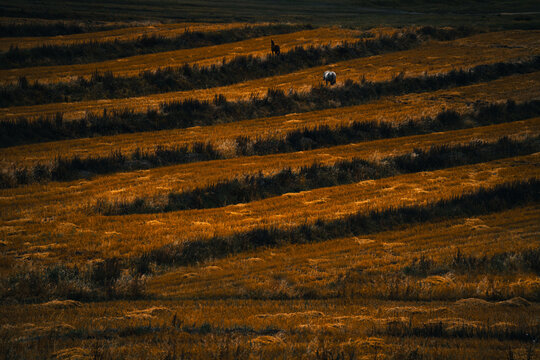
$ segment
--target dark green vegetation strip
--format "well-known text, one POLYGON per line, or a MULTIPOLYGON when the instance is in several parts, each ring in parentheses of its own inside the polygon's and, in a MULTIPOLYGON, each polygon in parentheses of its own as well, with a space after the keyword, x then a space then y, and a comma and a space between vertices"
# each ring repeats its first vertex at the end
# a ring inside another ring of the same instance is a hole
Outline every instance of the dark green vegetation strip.
POLYGON ((104 135, 139 132, 212 125, 249 119, 283 115, 294 112, 299 113, 332 108, 358 105, 386 96, 433 91, 446 88, 469 85, 476 82, 486 82, 510 75, 534 72, 540 70, 540 55, 527 60, 476 66, 468 70, 453 70, 444 74, 406 78, 400 75, 389 81, 381 82, 365 82, 357 83, 348 79, 343 86, 331 88, 322 86, 313 88, 308 92, 294 92, 287 94, 278 90, 269 90, 264 98, 253 98, 249 100, 229 101, 222 95, 218 96, 212 101, 201 101, 193 99, 165 103, 161 105, 161 111, 150 110, 145 113, 136 113, 130 110, 105 112, 101 115, 90 114, 79 120, 65 121, 60 113, 55 117, 43 117, 35 120, 25 118, 0 121, 0 147, 5 147, 38 142, 104 135))
POLYGON ((410 322, 404 323, 398 321, 390 322, 383 328, 373 328, 373 333, 379 335, 398 337, 458 338, 478 338, 483 339, 494 338, 502 340, 515 340, 535 344, 540 334, 540 325, 523 322, 514 327, 511 326, 498 328, 486 324, 482 326, 472 326, 465 321, 453 327, 450 327, 442 321, 434 322, 427 322, 421 325, 410 322))
MULTIPOLYGON (((23 337, 19 338, 15 341, 24 343, 37 340, 51 338, 52 334, 56 340, 65 339, 116 339, 120 337, 140 336, 142 335, 163 332, 171 332, 207 335, 205 334, 226 335, 234 334, 249 335, 273 335, 284 330, 273 327, 269 327, 257 330, 250 326, 236 326, 230 327, 214 326, 208 323, 204 323, 198 326, 193 324, 191 325, 183 324, 183 319, 177 318, 175 314, 171 325, 165 324, 158 326, 146 325, 121 327, 117 328, 92 329, 82 328, 51 334, 23 337)), ((170 358, 175 360, 175 357, 170 358)))
POLYGON ((140 271, 147 271, 150 263, 169 265, 189 265, 246 251, 253 250, 260 247, 274 247, 289 244, 318 242, 341 237, 354 236, 379 232, 389 230, 405 224, 409 225, 452 218, 485 214, 515 207, 540 200, 540 180, 535 178, 524 181, 502 184, 489 189, 482 189, 446 200, 442 200, 427 204, 373 211, 368 213, 362 212, 334 220, 326 221, 320 220, 311 224, 305 224, 287 229, 283 229, 271 227, 260 228, 227 236, 218 236, 207 239, 195 240, 186 240, 180 245, 171 244, 151 251, 138 259, 138 267, 140 271))
POLYGON ((5 147, 47 141, 52 141, 85 137, 183 128, 195 126, 205 126, 258 118, 283 115, 294 112, 301 113, 311 111, 358 105, 390 95, 401 95, 414 92, 424 92, 494 80, 504 76, 534 72, 540 69, 540 55, 528 60, 477 66, 468 70, 453 70, 447 73, 413 78, 408 78, 398 75, 393 80, 373 83, 364 81, 357 83, 348 79, 343 86, 331 88, 321 86, 304 93, 293 92, 286 95, 283 91, 270 89, 265 97, 236 101, 229 101, 222 95, 216 96, 213 101, 201 101, 194 99, 163 103, 160 111, 149 110, 145 113, 137 113, 127 109, 120 111, 104 111, 102 115, 90 114, 79 120, 65 121, 60 112, 54 117, 43 117, 36 119, 20 118, 0 121, 0 147, 5 147))
POLYGON ((226 180, 210 186, 180 193, 176 192, 157 198, 138 198, 132 201, 109 202, 102 199, 98 200, 95 208, 97 212, 109 215, 121 215, 139 213, 151 213, 193 209, 199 209, 219 207, 240 203, 246 203, 284 194, 309 190, 317 188, 334 186, 422 171, 428 171, 489 161, 509 157, 525 155, 540 151, 540 136, 513 141, 505 136, 494 143, 476 141, 461 145, 438 145, 425 150, 418 149, 410 153, 394 157, 389 157, 377 162, 372 162, 361 159, 355 159, 338 162, 332 165, 315 164, 303 167, 296 171, 287 168, 274 175, 265 175, 261 173, 230 180, 226 180))
POLYGON ((52 84, 30 83, 23 77, 16 83, 0 86, 0 106, 3 107, 102 99, 123 98, 175 91, 181 91, 230 85, 236 83, 266 77, 270 77, 324 64, 408 49, 418 46, 422 42, 422 38, 451 39, 468 35, 473 31, 467 28, 445 30, 427 27, 418 31, 410 31, 403 34, 395 34, 389 37, 384 35, 376 39, 361 40, 354 43, 345 43, 334 47, 329 45, 322 46, 298 47, 277 56, 258 57, 254 56, 238 56, 220 65, 215 64, 207 67, 201 67, 197 65, 174 68, 163 68, 153 71, 144 71, 134 77, 120 77, 108 72, 103 74, 97 73, 88 80, 81 78, 73 81, 52 84), (417 35, 427 33, 426 37, 417 35))
POLYGON ((402 269, 403 273, 407 275, 420 276, 424 277, 445 274, 451 272, 459 274, 467 274, 476 271, 476 272, 500 274, 502 273, 533 272, 540 275, 540 248, 524 250, 519 252, 507 252, 499 253, 488 256, 485 255, 481 256, 473 254, 465 254, 458 248, 457 252, 448 261, 444 262, 435 260, 422 254, 419 258, 414 258, 411 263, 402 269))
MULTIPOLYGON (((478 282, 486 275, 505 275, 512 280, 517 275, 531 275, 540 273, 540 247, 508 252, 492 254, 469 254, 465 255, 458 249, 452 256, 434 261, 423 253, 420 259, 416 258, 408 265, 401 269, 391 270, 383 270, 361 265, 353 265, 340 275, 332 287, 337 290, 336 296, 348 298, 361 297, 368 297, 388 300, 411 301, 441 300, 446 301, 463 299, 471 297, 500 301, 495 305, 512 306, 527 306, 531 304, 522 298, 516 298, 517 293, 508 287, 487 289, 480 294, 476 291, 476 287, 469 288, 466 284, 471 281, 478 282), (450 280, 450 289, 442 293, 438 291, 433 292, 424 285, 431 280, 425 278, 436 275, 450 280)), ((474 330, 465 325, 464 329, 457 330, 464 336, 476 336, 474 330)), ((526 296, 529 300, 536 301, 540 300, 539 292, 530 291, 526 296)), ((540 332, 540 324, 536 324, 527 332, 521 332, 522 335, 540 332)), ((403 330, 407 329, 411 325, 408 321, 397 325, 403 330)), ((411 332, 411 335, 423 336, 420 328, 417 333, 411 332)), ((424 324, 430 326, 438 327, 442 325, 438 322, 434 324, 424 324)), ((442 332, 437 336, 447 336, 448 333, 442 332)), ((516 336, 509 328, 509 336, 516 336)), ((488 336, 484 331, 479 333, 488 336)), ((443 330, 450 324, 446 323, 443 330)), ((493 304, 485 302, 486 306, 493 304)), ((431 329, 425 329, 427 334, 431 329)), ((309 295, 306 291, 303 296, 309 295)), ((526 340, 525 335, 521 340, 526 340)))
POLYGON ((0 277, 0 301, 36 302, 61 298, 79 300, 100 300, 124 298, 131 299, 145 297, 145 287, 140 275, 151 273, 152 264, 167 266, 176 265, 190 265, 262 247, 274 247, 288 244, 318 242, 341 237, 381 232, 401 226, 460 217, 468 217, 500 211, 540 201, 540 179, 530 179, 525 181, 502 184, 489 189, 481 189, 449 199, 421 205, 403 207, 365 213, 361 212, 335 220, 325 221, 320 220, 311 224, 305 224, 288 229, 270 228, 260 228, 227 236, 221 236, 198 240, 187 240, 180 245, 170 244, 143 254, 139 257, 123 260, 116 258, 110 258, 81 268, 58 265, 40 268, 33 266, 8 276, 0 277))
POLYGON ((0 54, 0 69, 18 68, 32 66, 46 66, 90 63, 138 55, 222 44, 245 40, 251 38, 288 33, 313 28, 309 25, 276 24, 272 25, 251 26, 208 32, 187 30, 182 34, 176 37, 152 36, 145 36, 132 40, 102 42, 98 41, 91 41, 66 45, 43 45, 35 48, 21 49, 14 47, 8 51, 0 54))
POLYGON ((52 36, 76 34, 91 32, 111 30, 123 27, 123 26, 106 25, 70 22, 59 21, 52 23, 19 23, 11 22, 0 24, 0 37, 24 37, 47 36, 52 36))
MULTIPOLYGON (((512 101, 504 103, 478 106, 471 113, 459 114, 454 111, 443 111, 433 118, 423 118, 396 125, 385 122, 359 121, 333 128, 326 125, 312 129, 306 128, 290 132, 282 137, 255 139, 241 136, 236 139, 236 156, 264 155, 308 150, 370 140, 414 135, 522 120, 540 115, 540 101, 533 101, 517 104, 512 101)), ((64 181, 87 177, 93 174, 104 174, 122 171, 128 171, 193 162, 223 159, 227 157, 211 144, 198 142, 190 146, 157 147, 153 150, 144 151, 139 148, 129 154, 124 154, 120 151, 113 151, 108 156, 63 158, 59 156, 50 164, 39 163, 31 167, 16 167, 0 172, 0 188, 7 188, 27 184, 52 181, 64 181)))
POLYGON ((117 258, 109 258, 88 265, 79 267, 60 264, 53 265, 46 267, 27 263, 18 271, 13 273, 9 276, 0 276, 0 301, 15 301, 27 303, 45 301, 59 298, 88 301, 118 299, 133 299, 145 297, 145 285, 140 276, 132 274, 121 274, 126 265, 117 258))

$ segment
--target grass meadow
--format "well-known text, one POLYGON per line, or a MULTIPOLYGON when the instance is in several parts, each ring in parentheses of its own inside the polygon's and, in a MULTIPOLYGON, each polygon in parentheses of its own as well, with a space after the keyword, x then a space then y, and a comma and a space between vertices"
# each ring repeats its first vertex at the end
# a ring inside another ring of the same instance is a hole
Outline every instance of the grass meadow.
POLYGON ((69 3, 62 7, 55 1, 37 4, 24 0, 18 6, 6 3, 0 23, 0 297, 0 359, 438 359, 486 359, 529 360, 540 358, 540 47, 538 12, 533 2, 463 3, 372 1, 308 2, 246 0, 229 9, 218 2, 178 3, 169 1, 69 3), (321 76, 326 69, 337 72, 337 85, 325 85, 321 76), (270 53, 271 38, 280 46, 280 55, 270 53), (332 15, 333 21, 316 15, 321 12, 332 15))

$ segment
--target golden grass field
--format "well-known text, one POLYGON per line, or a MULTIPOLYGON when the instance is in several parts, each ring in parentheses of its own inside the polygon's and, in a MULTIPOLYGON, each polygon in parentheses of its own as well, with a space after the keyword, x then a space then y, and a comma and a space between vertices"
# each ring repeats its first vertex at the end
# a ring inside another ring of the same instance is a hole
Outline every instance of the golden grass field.
POLYGON ((150 149, 156 146, 186 145, 199 141, 213 143, 226 150, 232 140, 241 135, 254 138, 259 137, 279 136, 294 130, 304 128, 314 128, 321 125, 337 126, 360 120, 378 122, 382 121, 396 123, 427 116, 434 116, 444 109, 452 109, 461 112, 468 110, 477 101, 497 102, 512 99, 516 101, 527 101, 540 97, 540 73, 536 72, 531 74, 510 76, 499 80, 427 93, 411 94, 385 98, 362 105, 340 108, 339 112, 334 109, 288 114, 283 116, 241 121, 227 124, 152 132, 150 137, 145 133, 138 133, 61 141, 26 145, 3 149, 0 164, 6 167, 16 164, 29 165, 38 162, 45 162, 51 159, 51 155, 78 156, 83 158, 88 156, 105 155, 116 149, 131 152, 137 148, 150 149))
MULTIPOLYGON (((53 115, 61 111, 66 119, 82 117, 86 113, 117 109, 132 109, 136 111, 144 111, 157 108, 163 102, 188 98, 203 100, 211 100, 217 95, 222 94, 231 100, 242 99, 266 94, 269 88, 287 91, 291 89, 298 91, 307 90, 322 83, 321 73, 328 68, 340 74, 337 81, 339 85, 347 79, 358 81, 363 77, 368 81, 386 81, 403 72, 406 77, 448 72, 453 69, 467 69, 477 65, 503 61, 515 60, 537 54, 539 49, 538 32, 510 31, 508 32, 482 34, 451 42, 431 42, 417 49, 377 56, 352 60, 321 67, 317 67, 279 76, 248 81, 230 86, 145 96, 136 98, 86 101, 74 103, 60 103, 30 106, 23 106, 0 109, 0 116, 4 118, 21 117, 32 117, 44 115, 53 115)), ((0 69, 0 78, 16 80, 21 74, 31 79, 30 70, 24 69, 4 70, 11 73, 4 73, 0 69)), ((267 54, 268 38, 263 41, 259 39, 246 40, 250 42, 261 41, 259 53, 267 54)), ((219 62, 222 58, 202 50, 207 56, 211 54, 212 58, 205 61, 219 62)), ((235 44, 225 44, 220 46, 230 49, 235 44)), ((337 32, 328 32, 328 36, 339 36, 337 32)), ((311 39, 317 43, 325 44, 326 42, 311 39)), ((86 72, 91 75, 95 66, 86 72)), ((187 53, 193 50, 179 50, 187 53)), ((93 63, 81 66, 91 67, 93 63)), ((45 73, 54 75, 50 70, 45 73)), ((291 37, 293 34, 281 35, 291 37)))
POLYGON ((110 71, 116 75, 127 76, 132 76, 146 70, 154 70, 161 67, 177 67, 186 64, 197 64, 201 66, 207 66, 219 63, 237 56, 244 55, 260 56, 267 54, 271 38, 280 44, 283 53, 297 46, 307 46, 321 44, 335 44, 346 41, 353 41, 360 32, 338 28, 320 28, 292 33, 251 39, 235 43, 218 45, 194 49, 188 49, 152 54, 148 54, 90 64, 39 67, 19 69, 0 70, 0 78, 5 82, 14 82, 21 76, 26 76, 29 81, 38 81, 48 83, 75 79, 80 76, 85 77, 90 77, 92 73, 110 71))
POLYGON ((249 23, 242 23, 237 23, 214 24, 206 23, 192 23, 154 24, 145 26, 129 27, 111 30, 96 32, 77 34, 52 36, 48 37, 41 36, 35 37, 0 38, 0 51, 7 51, 12 46, 16 46, 21 49, 30 48, 47 45, 64 45, 95 41, 96 42, 121 41, 137 39, 143 36, 153 36, 172 37, 180 35, 186 31, 215 31, 249 26, 249 23))
MULTIPOLYGON (((152 170, 132 173, 134 186, 127 187, 129 180, 121 173, 111 179, 98 179, 96 183, 84 181, 67 185, 54 183, 37 187, 35 192, 2 197, 4 225, 2 231, 6 239, 4 246, 8 254, 52 260, 57 257, 74 260, 78 258, 82 260, 94 257, 118 256, 122 257, 138 254, 168 243, 245 231, 260 226, 291 226, 314 222, 318 219, 334 219, 357 212, 419 204, 450 197, 479 188, 525 178, 538 177, 540 169, 529 164, 538 162, 540 154, 527 156, 449 169, 412 174, 296 193, 289 193, 278 197, 220 208, 153 214, 121 216, 106 216, 93 214, 87 209, 97 197, 133 197, 171 189, 170 185, 176 174, 170 170, 156 178, 151 176, 152 170), (105 180, 107 184, 105 189, 98 184, 105 180), (43 192, 43 186, 51 188, 43 192), (51 242, 51 234, 56 241, 51 242)), ((191 171, 180 172, 178 177, 193 177, 199 169, 191 165, 191 171)), ((246 162, 243 167, 252 167, 255 162, 246 162)), ((213 166, 209 164, 200 164, 199 168, 213 166)))
MULTIPOLYGON (((185 247, 262 228, 293 229, 343 219, 348 216, 428 205, 509 183, 540 178, 540 152, 504 157, 489 161, 316 188, 222 207, 125 215, 104 215, 94 211, 97 200, 120 201, 166 198, 169 193, 208 187, 219 182, 261 173, 267 175, 317 164, 332 165, 341 160, 362 159, 381 164, 385 158, 435 146, 465 144, 477 140, 493 143, 502 138, 523 139, 540 136, 540 116, 484 126, 351 143, 312 150, 257 156, 241 156, 236 147, 235 138, 284 138, 290 131, 327 125, 332 128, 358 121, 399 124, 453 110, 463 115, 481 104, 540 100, 540 71, 440 90, 385 97, 358 105, 197 127, 36 143, 0 148, 0 171, 52 163, 58 158, 106 156, 116 149, 128 154, 138 148, 150 150, 157 146, 192 145, 198 141, 213 144, 226 158, 98 175, 90 173, 77 180, 43 182, 0 189, 0 352, 7 359, 391 359, 540 359, 540 280, 537 263, 540 246, 540 204, 535 200, 509 207, 487 199, 484 210, 454 216, 406 221, 365 234, 345 235, 316 242, 265 244, 246 250, 222 253, 187 265, 155 261, 145 273, 135 272, 136 261, 161 249, 185 247), (100 280, 97 266, 115 258, 122 267, 111 283, 101 283, 100 297, 84 298, 100 280), (60 292, 52 279, 75 266, 80 273, 65 286, 72 292, 60 292)), ((483 33, 449 41, 428 41, 415 49, 350 60, 221 87, 129 98, 0 108, 0 122, 63 112, 66 119, 77 119, 90 112, 126 108, 141 112, 167 101, 190 98, 206 100, 223 93, 229 101, 264 95, 269 88, 304 92, 322 84, 322 72, 330 68, 338 74, 338 87, 348 80, 388 81, 400 73, 409 78, 540 55, 540 31, 511 30, 483 33)), ((31 81, 57 82, 91 74, 94 70, 130 75, 167 66, 219 64, 223 59, 239 55, 264 56, 269 53, 269 36, 225 45, 152 54, 93 64, 0 70, 0 82, 11 82, 24 75, 31 81)), ((0 52, 14 43, 21 48, 93 40, 132 39, 144 35, 174 36, 186 30, 211 31, 246 26, 241 22, 222 24, 189 23, 159 24, 68 36, 0 39, 0 52)), ((285 52, 294 47, 353 41, 361 31, 332 27, 273 36, 285 52)), ((390 33, 399 29, 373 29, 373 34, 390 33)))

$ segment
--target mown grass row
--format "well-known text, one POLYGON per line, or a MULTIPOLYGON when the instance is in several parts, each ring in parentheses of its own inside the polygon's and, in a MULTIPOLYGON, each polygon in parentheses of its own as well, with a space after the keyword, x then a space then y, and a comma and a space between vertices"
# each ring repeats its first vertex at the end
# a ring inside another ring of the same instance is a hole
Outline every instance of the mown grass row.
POLYGON ((273 175, 256 174, 222 181, 207 187, 181 192, 170 192, 165 196, 150 198, 140 198, 130 201, 123 200, 112 202, 100 198, 93 209, 97 212, 108 215, 122 215, 138 213, 151 213, 220 207, 240 203, 246 203, 284 194, 309 190, 317 188, 334 186, 422 171, 428 171, 489 161, 507 157, 525 155, 540 151, 540 135, 515 141, 504 137, 495 142, 474 141, 467 144, 434 146, 426 150, 417 149, 409 154, 386 158, 376 162, 359 159, 340 161, 332 165, 322 165, 317 163, 294 170, 287 168, 273 175))
POLYGON ((58 264, 46 267, 30 263, 21 265, 19 269, 10 275, 0 277, 0 301, 15 301, 24 303, 51 300, 56 298, 89 301, 115 299, 133 299, 145 297, 145 282, 139 275, 124 271, 126 264, 118 258, 109 258, 80 267, 58 264))
POLYGON ((216 45, 258 37, 288 33, 314 28, 310 25, 290 24, 273 24, 271 25, 248 26, 238 28, 207 32, 186 30, 183 34, 173 37, 158 36, 154 35, 141 37, 133 40, 93 41, 61 45, 44 45, 27 49, 20 49, 16 47, 11 47, 8 52, 0 53, 0 69, 18 68, 32 66, 46 66, 90 63, 138 55, 199 47, 216 45))
POLYGON ((8 23, 0 24, 0 37, 22 37, 45 36, 52 36, 76 34, 99 31, 105 31, 122 27, 117 25, 92 24, 88 23, 76 23, 59 21, 52 23, 38 23, 34 22, 22 23, 8 23))
POLYGON ((211 101, 203 101, 192 99, 162 103, 160 111, 154 110, 138 113, 128 109, 115 111, 104 111, 101 115, 89 114, 80 120, 66 121, 60 113, 53 117, 43 117, 36 119, 24 118, 0 121, 0 146, 4 147, 37 142, 96 136, 212 125, 249 119, 283 115, 294 112, 299 113, 332 108, 357 105, 386 96, 433 91, 446 88, 469 85, 476 82, 489 81, 514 74, 528 73, 540 70, 540 55, 523 61, 508 62, 477 66, 468 70, 453 70, 448 73, 407 78, 401 74, 388 81, 378 82, 355 82, 349 79, 341 86, 330 88, 322 86, 313 88, 306 92, 291 92, 285 95, 284 91, 269 89, 267 95, 261 98, 252 98, 248 100, 229 101, 222 95, 217 96, 211 101))
POLYGON ((323 125, 313 128, 305 128, 292 131, 281 137, 268 137, 251 139, 245 136, 241 136, 236 139, 236 151, 238 155, 247 156, 310 150, 358 142, 425 134, 436 132, 446 131, 511 122, 534 117, 540 115, 540 100, 535 100, 518 103, 508 99, 505 103, 475 104, 473 109, 469 112, 461 114, 452 110, 445 110, 433 117, 423 117, 419 119, 413 119, 397 124, 383 121, 376 123, 372 121, 357 120, 349 124, 332 127, 328 125, 323 125))
MULTIPOLYGON (((276 56, 257 57, 253 56, 238 56, 221 64, 202 67, 196 65, 173 68, 163 68, 153 71, 144 71, 136 76, 126 77, 116 76, 109 72, 101 74, 97 72, 88 80, 81 77, 77 80, 52 84, 30 83, 25 77, 21 77, 18 82, 0 86, 0 107, 43 104, 47 103, 132 97, 158 93, 224 86, 244 81, 288 73, 302 69, 350 59, 409 49, 418 46, 423 40, 414 30, 403 33, 363 40, 353 43, 345 43, 335 46, 326 45, 304 48, 300 46, 276 56)), ((442 32, 455 33, 456 38, 462 33, 456 30, 438 30, 442 32)))
POLYGON ((138 259, 138 271, 144 272, 152 262, 159 265, 190 265, 262 247, 275 247, 280 245, 318 242, 341 237, 356 236, 389 230, 398 226, 490 213, 515 207, 540 200, 540 179, 533 178, 527 180, 503 184, 487 189, 482 189, 448 199, 422 205, 417 205, 373 211, 368 213, 360 212, 339 219, 326 221, 320 220, 311 224, 304 224, 286 229, 271 227, 263 227, 227 236, 216 236, 208 239, 188 240, 180 244, 170 244, 146 253, 138 259))
POLYGON ((70 158, 57 157, 48 164, 42 163, 29 167, 7 169, 0 173, 0 188, 8 188, 30 183, 45 183, 51 181, 64 181, 90 177, 96 174, 103 174, 141 169, 145 169, 168 165, 220 159, 224 156, 209 143, 197 142, 190 146, 157 147, 151 151, 145 151, 138 149, 129 154, 123 154, 120 150, 112 151, 109 155, 83 158, 77 156, 70 158))
MULTIPOLYGON (((499 306, 525 307, 530 306, 529 300, 537 302, 540 298, 539 288, 529 281, 539 274, 538 262, 540 254, 538 247, 489 255, 463 255, 459 250, 451 259, 434 261, 424 256, 401 269, 393 271, 383 271, 365 266, 352 266, 339 276, 332 287, 336 290, 335 296, 342 298, 350 298, 363 297, 397 301, 427 301, 440 300, 444 301, 466 299, 463 305, 475 305, 487 308, 494 305, 499 306), (497 301, 499 303, 490 303, 485 300, 497 301), (488 278, 493 280, 485 283, 488 278)), ((321 297, 324 293, 308 287, 301 292, 301 296, 321 297)), ((461 331, 451 319, 441 319, 440 327, 461 331)), ((475 323, 460 324, 473 332, 476 327, 475 323)))
POLYGON ((465 274, 473 272, 491 273, 500 274, 500 273, 533 272, 540 275, 540 248, 524 250, 519 252, 512 251, 494 254, 489 256, 483 255, 465 254, 458 248, 457 252, 447 261, 437 261, 427 256, 422 255, 418 258, 414 258, 411 263, 406 266, 402 270, 404 274, 424 277, 429 276, 445 274, 451 272, 458 274, 465 274))
POLYGON ((141 276, 152 272, 153 266, 176 266, 191 265, 263 247, 274 247, 288 244, 318 242, 341 237, 373 233, 389 230, 400 226, 490 213, 525 205, 540 200, 540 179, 533 179, 503 184, 487 189, 481 189, 446 200, 442 200, 426 204, 374 211, 367 213, 361 212, 334 220, 325 221, 321 220, 311 224, 305 224, 286 229, 264 227, 228 236, 217 236, 207 239, 194 239, 185 241, 180 244, 169 244, 130 259, 109 258, 83 267, 60 265, 45 267, 30 265, 0 279, 0 301, 36 302, 54 299, 97 300, 120 298, 136 298, 145 297, 144 281, 141 276))
POLYGON ((424 118, 412 120, 397 125, 386 122, 359 121, 333 128, 326 125, 311 129, 307 128, 296 130, 279 137, 261 138, 252 139, 242 135, 235 139, 234 150, 226 154, 217 149, 214 144, 197 142, 192 145, 163 147, 159 146, 152 150, 137 149, 131 153, 123 153, 117 149, 108 155, 83 158, 77 156, 69 158, 59 156, 49 163, 39 163, 30 167, 13 167, 0 172, 0 188, 7 188, 34 183, 45 183, 51 181, 64 181, 88 177, 92 175, 151 168, 184 163, 221 159, 239 156, 264 155, 308 150, 370 140, 414 135, 515 121, 540 116, 540 101, 531 101, 518 104, 510 100, 505 103, 477 106, 469 113, 459 114, 454 111, 444 111, 432 118, 424 118))
MULTIPOLYGON (((460 324, 449 326, 441 320, 437 321, 429 321, 423 324, 414 324, 411 322, 391 321, 383 327, 373 329, 373 335, 381 335, 399 337, 415 337, 438 338, 474 338, 487 339, 491 338, 503 340, 515 340, 534 344, 540 336, 540 324, 525 323, 521 323, 516 326, 511 326, 504 324, 498 327, 487 324, 478 326, 469 324, 467 321, 463 320, 460 324)), ((528 359, 532 359, 532 353, 531 351, 528 359)))

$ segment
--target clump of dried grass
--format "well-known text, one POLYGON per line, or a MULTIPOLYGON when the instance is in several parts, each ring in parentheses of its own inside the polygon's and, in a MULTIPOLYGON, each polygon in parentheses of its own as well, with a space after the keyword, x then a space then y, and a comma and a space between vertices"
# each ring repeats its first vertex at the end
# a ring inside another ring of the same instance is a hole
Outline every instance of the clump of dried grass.
POLYGON ((253 344, 256 348, 268 345, 282 345, 285 343, 284 342, 280 337, 276 336, 267 335, 263 335, 257 337, 252 340, 251 339, 252 346, 253 344))
POLYGON ((260 318, 281 318, 302 317, 307 317, 311 318, 316 317, 322 317, 326 315, 323 312, 312 310, 308 311, 298 312, 285 313, 265 314, 259 314, 255 315, 255 317, 260 318))
POLYGON ((54 299, 56 300, 51 300, 51 301, 40 304, 41 306, 60 309, 64 309, 68 308, 79 307, 83 305, 78 301, 72 300, 60 300, 54 299))
POLYGON ((52 354, 58 360, 82 360, 93 359, 90 349, 79 347, 74 347, 72 348, 68 348, 60 350, 52 354))
POLYGON ((532 304, 525 299, 520 297, 516 297, 502 301, 496 302, 490 302, 483 299, 477 298, 469 298, 461 299, 455 302, 453 306, 462 307, 469 307, 473 308, 477 307, 484 308, 488 308, 496 306, 526 307, 530 306, 532 304))
POLYGON ((371 336, 366 338, 360 339, 355 340, 351 342, 351 345, 358 347, 365 350, 374 350, 384 348, 385 342, 383 338, 371 336))
POLYGON ((172 312, 172 310, 166 307, 160 306, 155 306, 145 309, 135 310, 125 313, 123 317, 127 319, 147 320, 155 318, 160 315, 172 312))

